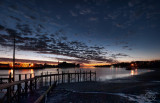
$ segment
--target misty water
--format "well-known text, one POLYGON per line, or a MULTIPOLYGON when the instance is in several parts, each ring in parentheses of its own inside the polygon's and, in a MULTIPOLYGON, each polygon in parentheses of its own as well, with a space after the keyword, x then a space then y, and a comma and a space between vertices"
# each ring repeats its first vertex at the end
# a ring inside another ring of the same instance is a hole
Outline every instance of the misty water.
MULTIPOLYGON (((64 72, 77 72, 81 70, 82 71, 90 71, 90 70, 94 72, 96 71, 97 75, 97 79, 98 81, 102 81, 114 79, 126 77, 137 75, 143 74, 144 73, 149 72, 152 70, 143 69, 127 70, 124 68, 120 68, 98 67, 82 67, 80 68, 53 68, 37 69, 29 69, 15 70, 15 74, 17 74, 15 78, 16 78, 17 81, 18 79, 18 74, 28 74, 27 78, 31 77, 28 75, 31 73, 35 73, 35 75, 41 75, 41 73, 46 74, 48 71, 48 74, 53 73, 51 74, 56 74, 58 71, 58 69, 61 74, 62 70, 64 72)), ((9 74, 9 73, 14 71, 11 70, 0 70, 0 75, 5 74, 9 74)), ((20 78, 24 79, 25 77, 25 75, 21 75, 23 76, 20 78)), ((0 76, 0 78, 3 77, 5 76, 0 76)))

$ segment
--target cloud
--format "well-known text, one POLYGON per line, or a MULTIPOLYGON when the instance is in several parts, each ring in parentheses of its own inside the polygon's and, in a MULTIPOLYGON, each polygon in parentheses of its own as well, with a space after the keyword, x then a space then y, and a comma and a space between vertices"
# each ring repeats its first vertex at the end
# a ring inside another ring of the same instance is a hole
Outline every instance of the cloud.
POLYGON ((119 23, 117 23, 116 26, 120 28, 123 28, 123 25, 119 23))
MULTIPOLYGON (((44 63, 57 64, 57 62, 47 61, 34 60, 24 59, 16 59, 16 62, 20 62, 29 63, 44 63)), ((0 61, 3 62, 13 62, 13 58, 4 58, 0 57, 0 61)))
POLYGON ((115 58, 128 57, 129 55, 123 53, 119 53, 117 54, 112 54, 111 57, 115 58))
MULTIPOLYGON (((99 46, 89 46, 82 42, 78 41, 68 41, 67 38, 68 37, 62 36, 59 35, 65 33, 63 29, 59 30, 52 34, 43 34, 35 36, 34 35, 33 31, 30 26, 31 25, 25 24, 21 24, 23 25, 17 24, 16 29, 17 27, 17 30, 8 28, 4 29, 6 27, 0 26, 1 29, 6 31, 9 34, 0 34, 2 38, 1 39, 0 45, 6 46, 13 46, 13 35, 15 35, 16 39, 16 47, 18 50, 29 51, 33 51, 42 54, 48 54, 59 55, 77 58, 78 59, 69 60, 68 58, 68 61, 72 61, 81 63, 83 62, 88 63, 92 61, 105 62, 115 62, 115 60, 111 58, 108 58, 105 56, 106 52, 103 52, 104 48, 105 47, 99 46), (55 37, 56 35, 56 39, 55 37)), ((39 24, 40 28, 44 28, 40 25, 39 24)), ((63 60, 67 60, 65 57, 63 60)))
POLYGON ((31 20, 36 20, 36 17, 28 15, 25 14, 24 17, 31 20))
POLYGON ((131 7, 135 6, 134 5, 133 2, 129 1, 131 2, 128 2, 128 6, 131 7))
POLYGON ((79 62, 77 63, 89 63, 89 61, 82 59, 71 59, 59 58, 54 58, 52 59, 57 59, 59 61, 66 61, 75 63, 79 62))
POLYGON ((50 24, 58 27, 62 27, 66 25, 62 25, 56 22, 51 21, 50 24))
POLYGON ((60 20, 61 18, 61 16, 60 15, 56 15, 56 18, 60 20))
POLYGON ((80 10, 79 14, 83 15, 90 14, 92 11, 88 8, 80 10))
POLYGON ((123 46, 123 49, 125 49, 129 47, 130 46, 123 46))
POLYGON ((71 12, 70 10, 71 15, 75 17, 76 16, 78 16, 76 13, 71 10, 71 12))
POLYGON ((28 24, 24 24, 22 25, 18 24, 17 23, 16 28, 21 31, 22 34, 27 35, 32 35, 32 30, 28 24))
POLYGON ((123 49, 130 50, 131 52, 132 48, 128 46, 127 46, 122 46, 123 49))
POLYGON ((43 26, 44 25, 39 24, 38 23, 39 28, 44 29, 46 28, 43 26))
POLYGON ((90 17, 89 20, 92 21, 97 21, 99 19, 96 17, 90 17))
POLYGON ((18 18, 13 16, 8 16, 11 18, 19 22, 21 22, 21 19, 18 18))
POLYGON ((4 30, 6 28, 4 26, 0 25, 0 30, 4 30))

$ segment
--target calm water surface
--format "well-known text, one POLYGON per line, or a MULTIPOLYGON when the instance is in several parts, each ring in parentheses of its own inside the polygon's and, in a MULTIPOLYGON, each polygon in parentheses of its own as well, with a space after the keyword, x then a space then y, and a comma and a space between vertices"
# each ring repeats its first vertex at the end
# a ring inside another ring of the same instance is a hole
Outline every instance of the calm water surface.
MULTIPOLYGON (((48 73, 55 73, 59 72, 56 70, 58 69, 60 73, 61 72, 63 71, 66 72, 73 72, 77 71, 76 72, 81 70, 82 71, 96 71, 97 75, 97 80, 103 81, 113 79, 125 77, 136 75, 138 75, 144 73, 152 71, 150 70, 143 69, 129 70, 125 70, 125 68, 117 68, 101 67, 97 68, 99 67, 94 68, 96 67, 83 67, 79 68, 62 68, 64 69, 59 68, 59 69, 57 68, 48 68, 36 70, 32 69, 28 69, 16 70, 15 72, 17 75, 16 74, 16 79, 18 79, 18 73, 19 74, 35 73, 35 75, 40 75, 43 71, 43 74, 47 73, 48 70, 48 73)), ((3 74, 8 74, 13 71, 10 70, 0 70, 0 75, 3 74)), ((24 75, 22 75, 22 79, 24 79, 24 75)), ((30 77, 28 74, 28 78, 30 77)), ((1 75, 0 78, 2 77, 1 75)))

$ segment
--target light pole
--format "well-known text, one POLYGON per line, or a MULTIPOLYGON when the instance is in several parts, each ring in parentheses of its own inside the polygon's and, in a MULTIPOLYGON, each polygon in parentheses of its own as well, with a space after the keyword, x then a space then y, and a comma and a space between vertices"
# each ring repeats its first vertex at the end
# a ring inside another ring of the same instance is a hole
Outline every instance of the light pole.
POLYGON ((13 41, 13 81, 15 81, 15 36, 14 34, 13 41))

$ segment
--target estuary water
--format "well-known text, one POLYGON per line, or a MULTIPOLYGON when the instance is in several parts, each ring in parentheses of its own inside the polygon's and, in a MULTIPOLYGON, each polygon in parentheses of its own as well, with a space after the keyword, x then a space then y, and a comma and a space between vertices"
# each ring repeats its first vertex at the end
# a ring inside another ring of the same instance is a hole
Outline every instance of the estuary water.
MULTIPOLYGON (((48 71, 49 75, 50 73, 55 74, 59 71, 61 74, 62 70, 64 72, 75 72, 75 71, 77 72, 81 70, 82 71, 90 71, 90 70, 94 72, 96 71, 97 75, 97 80, 99 81, 103 81, 108 80, 121 78, 126 77, 137 75, 143 74, 144 73, 149 72, 152 70, 144 69, 139 69, 131 70, 127 70, 124 68, 120 68, 98 67, 81 67, 79 68, 53 68, 37 69, 29 69, 15 70, 16 77, 15 78, 17 81, 18 79, 18 75, 21 74, 23 75, 22 76, 21 78, 24 79, 25 77, 26 76, 22 74, 24 74, 28 74, 27 77, 29 78, 30 76, 29 75, 31 73, 35 73, 35 75, 41 75, 41 73, 46 74, 48 71)), ((8 74, 13 72, 12 70, 0 70, 0 78, 5 76, 1 76, 4 74, 8 74)), ((32 76, 34 76, 33 74, 32 76)))

